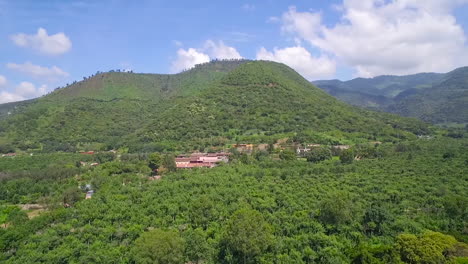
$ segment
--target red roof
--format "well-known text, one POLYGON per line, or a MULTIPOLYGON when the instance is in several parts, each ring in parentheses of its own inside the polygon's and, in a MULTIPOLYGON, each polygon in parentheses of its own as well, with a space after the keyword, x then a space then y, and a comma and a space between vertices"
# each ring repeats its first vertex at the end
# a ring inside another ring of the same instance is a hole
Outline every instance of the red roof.
POLYGON ((175 160, 176 164, 178 162, 188 162, 192 159, 191 158, 183 157, 179 157, 175 158, 175 160))

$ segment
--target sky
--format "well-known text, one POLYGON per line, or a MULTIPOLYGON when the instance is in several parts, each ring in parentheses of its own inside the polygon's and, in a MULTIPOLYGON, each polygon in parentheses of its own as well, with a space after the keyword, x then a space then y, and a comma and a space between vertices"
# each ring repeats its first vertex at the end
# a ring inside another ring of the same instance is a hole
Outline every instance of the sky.
POLYGON ((148 73, 176 73, 212 59, 226 59, 239 58, 269 60, 285 63, 309 80, 328 79, 347 80, 358 77, 370 77, 387 74, 402 75, 424 72, 447 72, 461 66, 468 66, 468 0, 304 0, 214 1, 102 0, 0 0, 0 103, 23 100, 40 96, 74 81, 98 72, 117 69, 148 73))

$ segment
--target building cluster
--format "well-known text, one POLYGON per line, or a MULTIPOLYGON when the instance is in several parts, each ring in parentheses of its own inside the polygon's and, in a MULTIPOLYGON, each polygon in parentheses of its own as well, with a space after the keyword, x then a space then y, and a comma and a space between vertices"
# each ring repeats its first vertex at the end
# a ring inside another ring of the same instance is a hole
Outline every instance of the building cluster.
POLYGON ((215 166, 220 163, 226 163, 229 161, 229 157, 230 153, 220 152, 218 153, 193 153, 189 155, 180 155, 175 158, 176 167, 179 169, 186 168, 195 168, 200 167, 211 168, 215 166))

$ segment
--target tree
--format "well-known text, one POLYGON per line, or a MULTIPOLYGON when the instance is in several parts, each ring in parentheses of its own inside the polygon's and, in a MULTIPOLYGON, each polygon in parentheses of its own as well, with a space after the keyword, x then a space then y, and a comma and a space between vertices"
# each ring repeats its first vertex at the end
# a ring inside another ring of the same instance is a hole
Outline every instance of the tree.
POLYGON ((71 206, 73 205, 80 200, 83 199, 83 194, 80 189, 79 189, 75 187, 69 187, 63 194, 63 203, 71 206))
POLYGON ((384 224, 391 221, 393 217, 386 208, 381 205, 377 204, 372 204, 367 209, 364 215, 363 222, 363 226, 366 232, 373 234, 382 235, 384 232, 384 224))
POLYGON ((155 229, 150 231, 143 233, 135 242, 131 252, 134 262, 140 264, 175 264, 184 263, 184 258, 185 242, 176 231, 164 231, 160 229, 155 229))
POLYGON ((307 161, 315 163, 329 159, 332 157, 330 149, 321 147, 319 148, 314 148, 309 151, 306 156, 307 160, 307 161))
POLYGON ((153 153, 149 155, 148 160, 148 166, 152 169, 150 170, 154 171, 160 167, 162 163, 163 157, 158 153, 153 153))
POLYGON ((341 163, 346 164, 351 164, 354 160, 354 151, 351 149, 346 149, 341 152, 339 156, 340 158, 341 163))
POLYGON ((210 252, 210 247, 206 239, 206 235, 201 228, 195 229, 190 229, 184 232, 183 236, 186 242, 185 254, 190 262, 195 263, 202 263, 203 261, 208 259, 210 252))
POLYGON ((271 226, 265 221, 261 213, 255 210, 249 209, 241 209, 236 211, 230 219, 227 224, 224 235, 224 240, 227 251, 232 253, 237 262, 248 263, 254 262, 256 257, 265 252, 272 243, 273 241, 273 235, 271 226))
POLYGON ((162 161, 162 165, 167 171, 172 172, 176 171, 177 167, 173 156, 169 154, 165 154, 162 161))
POLYGON ((397 237, 396 242, 396 249, 399 253, 402 261, 406 263, 446 263, 446 257, 449 250, 454 248, 457 242, 456 239, 451 236, 442 234, 437 232, 427 232, 419 237, 412 234, 402 234, 397 237))
POLYGON ((283 150, 279 155, 280 159, 285 160, 296 160, 296 155, 293 151, 289 150, 283 150))
POLYGON ((339 225, 348 222, 352 219, 352 214, 351 209, 352 205, 349 199, 346 194, 340 193, 334 193, 320 203, 320 212, 319 219, 326 224, 339 225))
POLYGON ((191 219, 192 226, 196 227, 200 227, 204 229, 207 229, 209 222, 212 221, 215 215, 214 204, 206 195, 204 195, 192 201, 189 211, 190 221, 191 219))

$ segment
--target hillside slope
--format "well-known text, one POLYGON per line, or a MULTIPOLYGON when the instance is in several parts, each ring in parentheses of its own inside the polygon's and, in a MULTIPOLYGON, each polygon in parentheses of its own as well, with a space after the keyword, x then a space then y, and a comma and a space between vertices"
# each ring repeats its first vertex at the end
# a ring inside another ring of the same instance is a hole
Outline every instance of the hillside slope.
POLYGON ((12 114, 16 112, 21 110, 24 107, 28 105, 34 101, 34 99, 30 100, 26 100, 24 101, 12 102, 8 103, 0 104, 0 120, 7 117, 12 114))
POLYGON ((127 73, 100 74, 81 82, 55 92, 36 101, 22 111, 0 122, 0 143, 11 144, 21 149, 41 149, 45 151, 88 149, 107 149, 128 147, 133 151, 146 151, 203 148, 209 146, 222 146, 229 142, 247 141, 254 142, 271 142, 277 139, 302 134, 318 141, 341 142, 375 140, 393 140, 427 132, 426 125, 396 116, 366 111, 342 103, 314 86, 290 68, 282 64, 260 61, 228 61, 210 63, 176 75, 147 75, 127 73))
POLYGON ((462 123, 467 123, 468 108, 466 106, 468 103, 466 96, 466 91, 468 88, 468 67, 464 67, 445 74, 431 73, 425 73, 403 76, 380 76, 368 79, 364 78, 358 78, 344 82, 338 80, 320 81, 312 82, 327 92, 345 102, 358 106, 394 113, 405 116, 418 118, 424 121, 435 123, 445 123, 449 122, 462 123))
POLYGON ((434 85, 430 88, 422 90, 400 100, 387 108, 389 111, 406 116, 416 117, 422 120, 435 123, 468 123, 468 67, 463 67, 455 70, 446 74, 441 82, 434 85))

